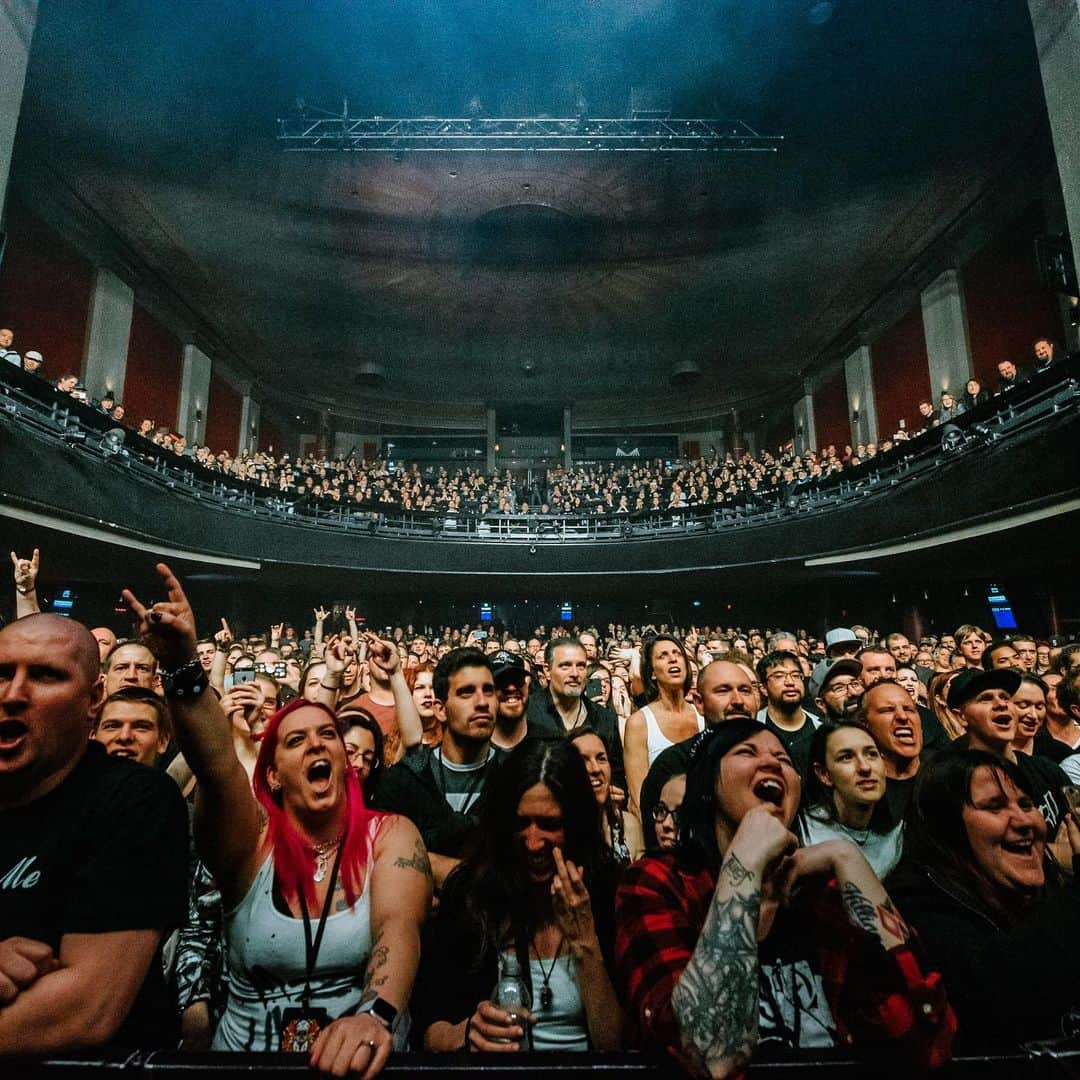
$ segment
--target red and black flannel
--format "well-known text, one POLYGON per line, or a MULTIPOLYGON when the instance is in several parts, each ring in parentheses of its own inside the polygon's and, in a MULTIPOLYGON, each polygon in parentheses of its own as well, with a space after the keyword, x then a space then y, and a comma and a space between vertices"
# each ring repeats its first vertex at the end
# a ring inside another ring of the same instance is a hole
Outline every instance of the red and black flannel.
MULTIPOLYGON (((948 1060, 957 1025, 939 973, 924 970, 915 940, 886 952, 875 937, 853 926, 845 914, 835 881, 820 889, 810 902, 815 929, 816 963, 841 1041, 863 1052, 885 1047, 893 1054, 902 1053, 915 1067, 936 1068, 948 1060)), ((672 855, 645 858, 627 869, 616 897, 616 971, 646 1044, 664 1048, 679 1058, 680 1032, 671 1004, 672 992, 692 955, 715 891, 715 876, 706 870, 692 875, 679 870, 672 855)))

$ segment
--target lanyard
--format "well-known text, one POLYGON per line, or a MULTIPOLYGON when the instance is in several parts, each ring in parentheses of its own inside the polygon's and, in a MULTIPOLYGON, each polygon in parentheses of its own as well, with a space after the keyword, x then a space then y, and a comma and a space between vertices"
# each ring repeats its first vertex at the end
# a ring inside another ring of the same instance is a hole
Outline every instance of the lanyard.
POLYGON ((305 1009, 309 1006, 311 991, 310 981, 314 971, 334 893, 344 841, 344 837, 337 849, 329 883, 313 943, 310 918, 302 888, 299 897, 305 934, 305 984, 301 999, 305 1009))

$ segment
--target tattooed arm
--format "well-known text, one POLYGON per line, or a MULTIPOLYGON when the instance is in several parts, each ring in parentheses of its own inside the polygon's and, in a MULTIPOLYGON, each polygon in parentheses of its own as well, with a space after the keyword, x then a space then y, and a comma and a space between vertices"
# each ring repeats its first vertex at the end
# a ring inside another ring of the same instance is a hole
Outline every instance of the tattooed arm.
POLYGON ((884 949, 889 950, 908 941, 911 932, 878 878, 858 848, 847 840, 835 840, 813 845, 799 850, 792 860, 788 883, 789 890, 798 880, 811 876, 834 877, 838 884, 846 915, 853 925, 878 939, 884 949))
POLYGON ((376 996, 384 998, 401 1011, 408 1002, 419 960, 420 932, 431 901, 432 877, 427 853, 416 827, 405 817, 387 816, 382 823, 375 845, 375 859, 371 879, 371 906, 372 950, 366 975, 363 1001, 373 1000, 376 996))
POLYGON ((748 1064, 758 1042, 758 928, 762 897, 762 882, 778 860, 795 845, 795 838, 771 812, 757 807, 747 813, 732 840, 720 870, 709 912, 693 953, 672 994, 672 1007, 679 1026, 683 1054, 691 1063, 718 1080, 737 1073, 748 1064))

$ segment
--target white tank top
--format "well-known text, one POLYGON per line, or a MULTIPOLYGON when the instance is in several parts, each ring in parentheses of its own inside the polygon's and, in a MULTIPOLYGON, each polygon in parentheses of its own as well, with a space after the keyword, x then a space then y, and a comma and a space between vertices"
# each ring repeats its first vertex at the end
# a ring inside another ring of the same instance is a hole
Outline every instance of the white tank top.
MULTIPOLYGON (((663 734, 655 714, 649 706, 643 706, 641 710, 647 724, 647 743, 648 759, 650 767, 662 751, 675 744, 663 734)), ((704 718, 695 711, 699 733, 704 730, 704 718)))
MULTIPOLYGON (((300 1007, 305 981, 305 940, 303 919, 281 913, 273 902, 273 853, 262 863, 245 897, 226 917, 228 1000, 211 1049, 237 1051, 275 1051, 280 1049, 281 1015, 286 1008, 300 1007)), ((374 819, 369 827, 367 871, 362 894, 353 908, 328 915, 311 985, 310 1008, 325 1009, 331 1018, 337 1018, 355 1009, 360 1001, 371 944, 370 907, 370 874, 374 859, 373 845, 380 818, 374 819)), ((313 934, 320 915, 312 913, 313 934)))

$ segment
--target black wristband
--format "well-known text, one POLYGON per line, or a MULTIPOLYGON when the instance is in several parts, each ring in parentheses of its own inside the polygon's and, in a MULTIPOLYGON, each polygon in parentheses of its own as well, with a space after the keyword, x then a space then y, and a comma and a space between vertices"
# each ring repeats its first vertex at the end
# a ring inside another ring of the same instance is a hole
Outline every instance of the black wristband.
POLYGON ((166 697, 187 698, 196 698, 207 689, 209 682, 207 674, 203 668, 200 659, 196 657, 175 670, 160 669, 162 684, 166 697))
POLYGON ((471 1044, 470 1037, 472 1016, 470 1015, 466 1021, 464 1036, 464 1042, 461 1050, 465 1052, 471 1052, 471 1044))

